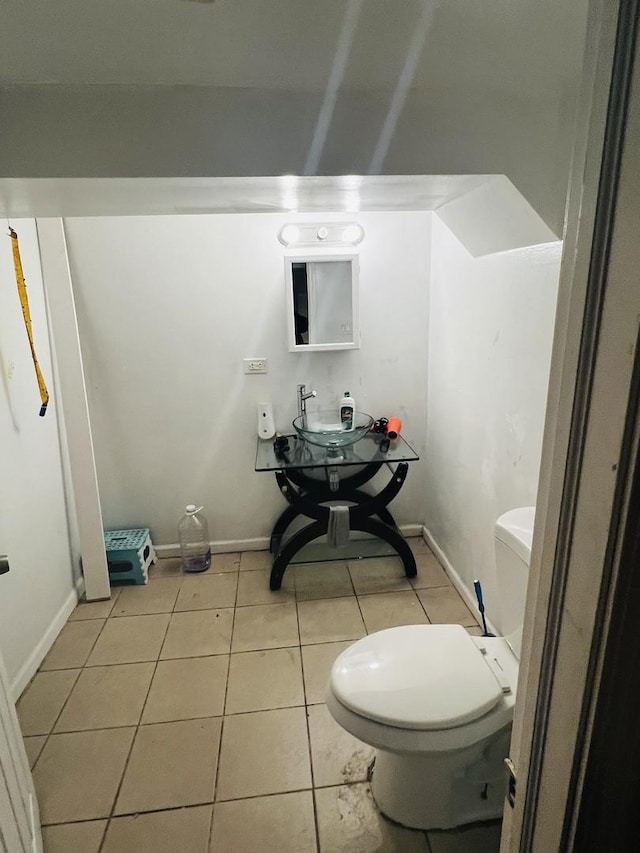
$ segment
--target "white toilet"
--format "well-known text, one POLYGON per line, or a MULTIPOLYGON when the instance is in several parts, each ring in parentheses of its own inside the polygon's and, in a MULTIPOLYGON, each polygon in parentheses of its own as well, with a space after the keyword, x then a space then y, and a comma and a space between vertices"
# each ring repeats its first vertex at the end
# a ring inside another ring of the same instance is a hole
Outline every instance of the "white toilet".
POLYGON ((500 517, 495 526, 495 552, 499 593, 502 637, 473 637, 460 625, 413 625, 378 631, 354 643, 338 657, 333 666, 326 697, 327 707, 336 721, 358 739, 377 748, 371 791, 381 813, 402 825, 420 829, 446 829, 477 821, 493 819, 502 816, 505 792, 503 759, 508 755, 519 662, 521 638, 535 507, 514 508, 500 517))

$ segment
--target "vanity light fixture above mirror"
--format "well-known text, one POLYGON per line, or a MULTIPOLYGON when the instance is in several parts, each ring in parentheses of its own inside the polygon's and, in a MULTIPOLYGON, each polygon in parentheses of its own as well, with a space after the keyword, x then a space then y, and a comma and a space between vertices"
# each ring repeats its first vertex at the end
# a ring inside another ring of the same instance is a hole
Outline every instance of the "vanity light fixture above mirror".
POLYGON ((355 222, 303 223, 287 223, 279 230, 278 237, 279 242, 288 248, 329 246, 334 247, 348 247, 358 245, 364 239, 364 231, 361 225, 355 222))

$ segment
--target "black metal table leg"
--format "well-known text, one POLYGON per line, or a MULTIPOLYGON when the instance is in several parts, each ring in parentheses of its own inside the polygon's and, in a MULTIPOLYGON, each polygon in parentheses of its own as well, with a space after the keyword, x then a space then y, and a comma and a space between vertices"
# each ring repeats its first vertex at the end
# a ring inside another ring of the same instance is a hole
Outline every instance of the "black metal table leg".
POLYGON ((333 492, 321 481, 306 477, 299 472, 295 478, 281 470, 275 473, 278 486, 289 505, 276 521, 271 538, 271 550, 274 556, 269 586, 273 590, 280 589, 284 573, 290 561, 300 549, 313 540, 327 533, 330 514, 330 508, 322 504, 332 500, 347 501, 355 505, 349 507, 349 529, 369 533, 390 544, 402 560, 407 577, 415 577, 417 572, 414 556, 408 544, 396 526, 393 517, 386 507, 400 490, 407 476, 408 466, 407 462, 400 462, 390 481, 377 495, 371 496, 359 490, 357 486, 370 479, 381 466, 377 463, 349 480, 349 484, 333 492), (312 519, 310 524, 298 531, 281 547, 282 539, 287 528, 299 515, 312 519))
POLYGON ((326 523, 320 521, 316 521, 296 533, 288 541, 277 555, 273 563, 270 578, 270 590, 280 590, 284 573, 292 557, 303 547, 314 539, 326 533, 327 529, 326 523))
POLYGON ((297 517, 301 514, 297 508, 290 504, 282 513, 277 520, 273 528, 270 541, 270 550, 271 554, 276 555, 279 551, 282 538, 288 527, 293 521, 297 517))
MULTIPOLYGON (((347 501, 358 505, 367 504, 372 501, 372 496, 359 490, 344 492, 340 491, 337 499, 347 501)), ((385 507, 379 506, 373 514, 378 516, 380 520, 389 525, 395 527, 396 523, 390 511, 385 507)), ((326 497, 326 501, 334 500, 337 498, 326 497)))
MULTIPOLYGON (((364 504, 372 501, 372 496, 359 490, 353 490, 333 492, 328 489, 322 491, 300 492, 305 496, 312 499, 319 504, 331 501, 339 500, 357 504, 364 504)), ((284 535, 288 527, 295 519, 304 515, 295 505, 290 504, 280 515, 274 525, 270 540, 270 553, 274 555, 278 553, 284 535)), ((379 507, 374 514, 378 516, 380 520, 393 527, 397 526, 391 512, 385 507, 379 507)))

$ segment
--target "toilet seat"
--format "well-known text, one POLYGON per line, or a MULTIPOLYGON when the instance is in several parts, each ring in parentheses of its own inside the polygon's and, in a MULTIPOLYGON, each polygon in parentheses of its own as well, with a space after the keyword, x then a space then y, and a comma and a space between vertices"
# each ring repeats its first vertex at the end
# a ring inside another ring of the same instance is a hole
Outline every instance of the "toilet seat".
POLYGON ((356 642, 339 656, 332 669, 331 690, 336 699, 346 708, 359 716, 394 728, 421 731, 448 730, 467 725, 485 715, 498 704, 509 687, 491 665, 477 642, 461 625, 411 625, 379 631, 356 642))

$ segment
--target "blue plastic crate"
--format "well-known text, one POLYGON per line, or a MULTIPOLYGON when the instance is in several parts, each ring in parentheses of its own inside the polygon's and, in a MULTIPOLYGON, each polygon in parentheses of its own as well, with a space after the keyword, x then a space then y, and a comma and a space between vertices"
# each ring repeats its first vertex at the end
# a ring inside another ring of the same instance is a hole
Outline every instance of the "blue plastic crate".
POLYGON ((106 553, 110 582, 132 582, 136 584, 148 584, 148 569, 151 564, 156 562, 157 558, 151 540, 148 528, 110 530, 104 531, 106 553))

